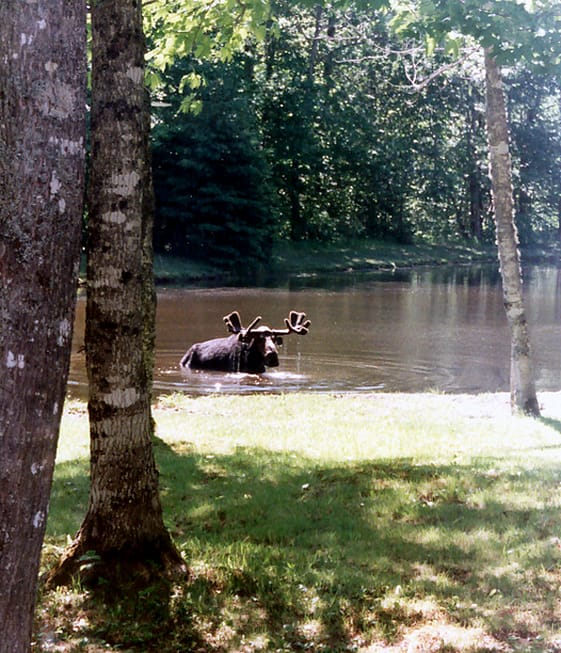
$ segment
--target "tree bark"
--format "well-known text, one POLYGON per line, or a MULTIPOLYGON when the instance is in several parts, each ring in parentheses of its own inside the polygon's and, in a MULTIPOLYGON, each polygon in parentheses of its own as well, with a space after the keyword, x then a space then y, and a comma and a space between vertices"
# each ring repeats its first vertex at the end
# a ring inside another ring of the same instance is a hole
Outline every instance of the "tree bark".
POLYGON ((86 341, 87 368, 90 388, 89 409, 91 446, 91 481, 89 507, 79 532, 57 568, 50 575, 49 584, 67 583, 79 570, 83 553, 94 551, 98 565, 89 566, 89 575, 123 579, 132 568, 178 569, 182 561, 164 525, 159 495, 158 476, 152 449, 153 425, 151 409, 152 352, 155 314, 151 258, 151 177, 148 162, 148 104, 144 82, 144 39, 142 31, 141 3, 131 0, 103 0, 92 5, 92 162, 89 194, 86 341))
POLYGON ((467 149, 469 165, 467 180, 468 185, 469 213, 468 234, 470 238, 474 238, 481 241, 483 233, 483 197, 482 182, 476 143, 476 135, 479 131, 480 113, 476 108, 476 103, 475 90, 469 87, 466 104, 467 130, 467 149))
POLYGON ((530 348, 530 343, 522 292, 522 279, 517 231, 514 220, 514 210, 512 180, 512 170, 509 147, 508 124, 505 105, 501 73, 491 52, 486 48, 485 53, 486 87, 486 117, 490 156, 491 179, 497 242, 502 281, 504 305, 511 333, 511 358, 510 381, 511 401, 512 409, 534 415, 539 415, 539 407, 536 395, 535 381, 530 348))
POLYGON ((0 7, 0 323, 0 651, 4 653, 29 652, 39 563, 46 520, 59 428, 69 366, 83 209, 85 156, 86 55, 85 4, 80 0, 37 0, 33 2, 2 0, 0 7))
POLYGON ((315 71, 318 54, 320 36, 322 27, 323 9, 322 5, 318 4, 315 8, 315 16, 314 14, 315 22, 314 33, 310 50, 308 66, 308 83, 311 88, 314 83, 315 71))

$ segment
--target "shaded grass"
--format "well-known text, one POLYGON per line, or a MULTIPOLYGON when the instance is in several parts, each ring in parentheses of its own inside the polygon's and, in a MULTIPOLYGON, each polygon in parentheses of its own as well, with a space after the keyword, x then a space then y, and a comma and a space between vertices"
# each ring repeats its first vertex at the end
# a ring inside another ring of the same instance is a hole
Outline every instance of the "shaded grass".
MULTIPOLYGON (((229 284, 237 281, 262 280, 272 277, 277 279, 296 274, 301 275, 351 271, 383 270, 421 266, 466 265, 477 263, 497 263, 496 245, 449 239, 440 243, 420 239, 413 244, 401 244, 392 240, 356 239, 343 239, 331 242, 302 241, 298 242, 280 241, 274 243, 272 254, 266 262, 241 272, 232 270, 229 261, 222 267, 211 266, 206 263, 168 255, 155 254, 154 270, 157 283, 187 283, 192 282, 229 284)), ((561 256, 558 243, 548 243, 547 246, 532 245, 523 249, 522 256, 524 263, 530 263, 560 265, 561 256)))
POLYGON ((237 280, 247 281, 246 274, 255 279, 282 278, 289 275, 368 270, 383 270, 416 266, 450 265, 497 262, 495 246, 464 242, 435 244, 423 242, 407 245, 384 240, 356 239, 324 243, 306 241, 298 242, 283 241, 275 243, 272 254, 267 262, 242 272, 232 270, 229 264, 222 268, 173 256, 157 254, 154 260, 154 273, 158 283, 212 282, 218 280, 220 284, 233 283, 237 280))
POLYGON ((281 270, 294 273, 343 271, 352 270, 387 269, 416 266, 452 264, 469 264, 477 262, 496 262, 496 250, 493 246, 462 242, 441 244, 422 242, 411 244, 402 244, 391 241, 360 239, 330 243, 298 242, 280 242, 275 245, 272 258, 274 266, 281 270))
MULTIPOLYGON (((430 650, 492 650, 553 651, 555 635, 561 628, 559 577, 561 521, 561 423, 556 416, 539 420, 510 416, 505 397, 450 397, 439 395, 399 395, 343 396, 293 395, 201 398, 163 397, 155 411, 158 428, 156 449, 166 521, 190 568, 189 578, 175 585, 164 618, 156 618, 157 594, 131 597, 132 608, 88 605, 88 596, 77 608, 60 608, 77 600, 54 594, 42 599, 43 624, 58 621, 60 639, 78 647, 77 635, 97 638, 101 645, 139 651, 355 650, 382 642, 398 644, 407 633, 435 623, 484 632, 489 639, 468 649, 452 642, 430 650)), ((87 462, 83 454, 85 417, 77 406, 65 418, 49 518, 46 558, 78 527, 87 499, 87 462)))

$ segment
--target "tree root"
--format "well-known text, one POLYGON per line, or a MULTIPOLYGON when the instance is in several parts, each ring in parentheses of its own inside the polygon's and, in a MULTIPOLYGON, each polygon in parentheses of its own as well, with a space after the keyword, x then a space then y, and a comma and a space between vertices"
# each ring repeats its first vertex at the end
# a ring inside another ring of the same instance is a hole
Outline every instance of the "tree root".
POLYGON ((170 538, 167 534, 159 540, 142 546, 128 547, 119 550, 99 551, 95 544, 79 534, 64 552, 59 562, 42 577, 45 589, 49 590, 61 586, 68 586, 77 580, 86 587, 93 588, 104 586, 117 593, 119 588, 130 590, 132 586, 138 590, 163 580, 171 581, 187 574, 187 566, 170 538))

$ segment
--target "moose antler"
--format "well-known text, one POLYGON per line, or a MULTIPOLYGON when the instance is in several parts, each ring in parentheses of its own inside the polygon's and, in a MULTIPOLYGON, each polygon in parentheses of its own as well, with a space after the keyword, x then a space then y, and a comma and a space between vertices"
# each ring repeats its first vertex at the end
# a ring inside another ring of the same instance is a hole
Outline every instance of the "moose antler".
MULTIPOLYGON (((307 319, 306 314, 302 312, 290 311, 289 317, 284 319, 286 329, 270 329, 264 326, 260 328, 259 332, 263 335, 273 335, 277 336, 286 335, 293 333, 300 335, 307 335, 312 320, 307 319)), ((252 321, 248 327, 244 329, 242 325, 240 316, 238 311, 235 311, 223 317, 223 319, 231 333, 237 334, 241 334, 246 338, 262 319, 259 315, 252 321)))
POLYGON ((251 332, 262 318, 258 315, 245 330, 242 325, 240 316, 238 311, 233 311, 233 312, 223 317, 223 321, 225 322, 227 326, 229 331, 236 334, 243 332, 243 335, 246 336, 251 332))
POLYGON ((247 336, 255 327, 262 318, 260 317, 262 316, 257 316, 244 331, 244 335, 247 336))
POLYGON ((229 332, 234 333, 239 333, 242 329, 241 319, 238 311, 234 311, 229 314, 223 317, 223 320, 226 324, 229 332))
POLYGON ((306 335, 308 332, 311 324, 311 320, 307 319, 306 314, 302 312, 290 311, 289 317, 284 320, 287 328, 279 330, 272 330, 273 335, 286 335, 291 333, 295 333, 299 335, 306 335))

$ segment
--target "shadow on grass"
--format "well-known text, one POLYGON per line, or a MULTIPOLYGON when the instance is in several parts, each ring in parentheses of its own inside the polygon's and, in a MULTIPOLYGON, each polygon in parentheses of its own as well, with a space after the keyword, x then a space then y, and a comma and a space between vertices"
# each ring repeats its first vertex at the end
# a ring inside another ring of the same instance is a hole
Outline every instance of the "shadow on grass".
MULTIPOLYGON (((525 606, 525 612, 536 610, 537 621, 554 612, 557 590, 546 574, 539 578, 539 569, 550 569, 559 561, 559 551, 548 543, 560 530, 559 510, 529 503, 539 484, 540 491, 558 488, 558 475, 538 479, 535 472, 494 472, 495 461, 480 461, 472 467, 419 465, 407 460, 323 464, 293 453, 240 447, 232 455, 202 455, 186 449, 178 452, 159 440, 156 445, 166 521, 191 570, 189 580, 175 590, 164 639, 154 630, 150 645, 161 652, 176 651, 192 642, 202 642, 207 650, 232 650, 254 637, 265 637, 271 649, 296 650, 319 647, 323 650, 342 651, 374 637, 395 638, 400 626, 422 622, 425 616, 414 600, 426 600, 447 611, 450 618, 466 623, 501 610, 505 598, 525 606)), ((68 533, 63 500, 69 485, 70 464, 57 468, 49 527, 52 537, 68 533)), ((491 627, 519 632, 521 616, 513 612, 491 627)), ((85 505, 84 488, 76 482, 75 463, 72 472, 75 505, 85 505)), ((124 627, 120 624, 121 646, 139 647, 124 627)), ((141 650, 147 650, 149 635, 143 635, 141 650)))
POLYGON ((561 420, 550 418, 540 417, 540 421, 547 426, 555 430, 559 433, 561 433, 561 420))

